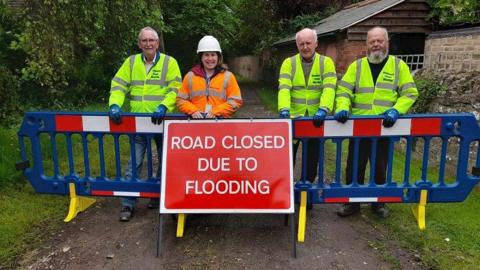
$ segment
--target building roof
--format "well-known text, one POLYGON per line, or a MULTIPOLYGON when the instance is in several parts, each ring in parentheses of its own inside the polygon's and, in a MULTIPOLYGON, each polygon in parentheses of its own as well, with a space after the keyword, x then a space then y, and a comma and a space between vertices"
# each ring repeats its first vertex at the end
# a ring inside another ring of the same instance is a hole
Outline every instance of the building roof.
MULTIPOLYGON (((322 36, 335 33, 334 32, 343 30, 351 26, 363 21, 405 1, 406 0, 368 0, 347 6, 338 12, 320 21, 313 27, 317 32, 317 36, 322 36)), ((295 41, 295 34, 279 40, 272 45, 278 45, 291 43, 295 41)))

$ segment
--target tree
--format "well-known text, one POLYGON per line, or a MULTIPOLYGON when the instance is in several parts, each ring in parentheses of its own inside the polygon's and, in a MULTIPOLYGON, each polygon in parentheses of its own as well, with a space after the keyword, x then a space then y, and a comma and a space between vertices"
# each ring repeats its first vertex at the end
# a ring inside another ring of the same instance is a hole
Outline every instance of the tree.
POLYGON ((233 7, 235 15, 239 18, 240 22, 236 31, 236 41, 235 46, 232 51, 233 54, 238 55, 243 55, 257 53, 269 46, 275 41, 279 28, 278 20, 276 18, 276 7, 273 1, 238 0, 233 2, 233 7))
POLYGON ((327 1, 305 0, 290 0, 286 1, 276 0, 255 1, 253 0, 238 0, 233 2, 233 6, 235 13, 241 21, 237 34, 238 43, 233 51, 237 54, 245 54, 258 53, 264 49, 269 48, 274 42, 283 37, 290 35, 303 28, 312 26, 322 19, 338 11, 343 5, 350 4, 358 1, 346 0, 327 1))
POLYGON ((480 23, 480 2, 477 0, 429 0, 427 1, 432 8, 432 10, 430 14, 430 18, 432 18, 439 24, 443 26, 453 26, 467 24, 473 24, 480 23))
POLYGON ((220 43, 225 55, 240 42, 235 35, 240 22, 232 8, 232 1, 212 0, 197 0, 193 1, 187 0, 162 0, 166 30, 164 34, 166 52, 174 56, 179 62, 183 71, 192 66, 195 61, 197 44, 200 39, 205 35, 212 35, 216 37, 220 43))
POLYGON ((18 37, 18 43, 14 43, 13 47, 24 50, 27 54, 26 65, 22 70, 22 78, 30 87, 29 95, 41 101, 45 106, 76 104, 98 100, 108 95, 109 81, 116 69, 129 54, 136 52, 136 42, 138 30, 147 25, 163 31, 163 24, 160 6, 160 0, 154 0, 137 2, 114 0, 110 1, 96 0, 64 0, 58 1, 40 0, 26 0, 23 16, 23 31, 18 37))
POLYGON ((0 124, 4 125, 8 125, 12 123, 12 118, 19 115, 19 109, 21 105, 19 93, 20 89, 18 71, 22 67, 25 57, 24 53, 20 50, 10 48, 10 44, 16 39, 15 36, 20 32, 20 28, 17 25, 14 12, 6 5, 6 1, 2 0, 0 2, 0 109, 0 124))

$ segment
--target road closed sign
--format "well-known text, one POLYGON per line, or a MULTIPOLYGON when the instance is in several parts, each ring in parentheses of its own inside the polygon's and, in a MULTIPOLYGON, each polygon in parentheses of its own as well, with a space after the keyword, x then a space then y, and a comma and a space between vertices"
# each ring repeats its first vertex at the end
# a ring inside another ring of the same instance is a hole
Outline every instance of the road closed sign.
POLYGON ((293 199, 293 184, 291 134, 291 120, 280 119, 264 120, 223 120, 219 121, 199 120, 194 121, 178 120, 165 120, 162 167, 161 204, 160 213, 293 213, 294 208, 293 199))

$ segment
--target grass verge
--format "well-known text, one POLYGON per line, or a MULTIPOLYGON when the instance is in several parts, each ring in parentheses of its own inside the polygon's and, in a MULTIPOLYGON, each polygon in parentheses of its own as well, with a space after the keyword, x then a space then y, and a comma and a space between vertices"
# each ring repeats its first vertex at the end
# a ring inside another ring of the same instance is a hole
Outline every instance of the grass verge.
POLYGON ((473 191, 465 201, 461 203, 457 203, 427 204, 426 211, 426 230, 422 231, 418 229, 409 206, 398 204, 391 204, 392 214, 389 219, 376 221, 384 225, 391 239, 398 241, 402 247, 406 248, 419 255, 422 262, 428 269, 478 269, 480 262, 480 232, 478 228, 480 217, 478 214, 478 207, 480 196, 479 191, 473 191))
POLYGON ((17 258, 26 251, 38 247, 43 239, 58 228, 63 222, 62 220, 68 208, 68 197, 62 196, 44 195, 40 195, 36 193, 29 184, 24 183, 4 188, 0 191, 0 268, 7 268, 15 266, 17 258))
POLYGON ((62 222, 62 216, 66 214, 68 203, 67 197, 40 195, 36 194, 20 172, 16 171, 14 166, 16 162, 20 161, 16 130, 2 128, 0 131, 0 150, 2 153, 0 161, 0 268, 13 267, 18 256, 27 250, 33 248, 38 245, 45 234, 47 234, 59 226, 62 222))
MULTIPOLYGON (((26 251, 38 247, 42 240, 61 225, 68 209, 68 196, 40 195, 36 193, 21 172, 15 170, 15 163, 20 161, 18 146, 18 141, 16 133, 18 128, 11 129, 0 127, 0 166, 0 269, 15 267, 17 258, 26 251)), ((107 106, 103 104, 94 104, 83 109, 82 111, 106 111, 107 106)))

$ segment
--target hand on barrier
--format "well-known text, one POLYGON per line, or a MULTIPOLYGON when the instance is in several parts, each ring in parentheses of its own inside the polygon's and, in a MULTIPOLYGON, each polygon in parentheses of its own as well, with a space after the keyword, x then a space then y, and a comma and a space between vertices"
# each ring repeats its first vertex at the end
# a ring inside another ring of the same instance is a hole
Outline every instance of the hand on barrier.
POLYGON ((216 115, 215 116, 212 112, 208 112, 205 116, 205 118, 212 119, 217 118, 216 115))
POLYGON ((167 109, 167 107, 163 105, 159 105, 155 111, 154 112, 151 119, 153 124, 157 124, 158 125, 162 123, 163 119, 165 116, 167 109))
POLYGON ((399 112, 395 109, 392 108, 384 112, 384 115, 383 126, 388 128, 393 126, 397 120, 399 116, 399 112))
POLYGON ((334 114, 334 119, 339 122, 342 123, 348 122, 347 121, 349 117, 349 111, 346 110, 342 110, 334 114))
POLYGON ((327 111, 321 108, 320 107, 314 115, 313 118, 313 123, 315 127, 320 127, 323 123, 327 115, 327 111))
POLYGON ((197 111, 191 114, 191 116, 192 118, 197 119, 203 119, 204 117, 204 116, 201 112, 197 111))
POLYGON ((290 114, 289 110, 285 109, 284 109, 280 111, 279 116, 281 118, 290 118, 290 114))
POLYGON ((121 124, 121 109, 118 105, 114 104, 112 104, 109 109, 109 116, 113 123, 114 122, 116 124, 121 124))

